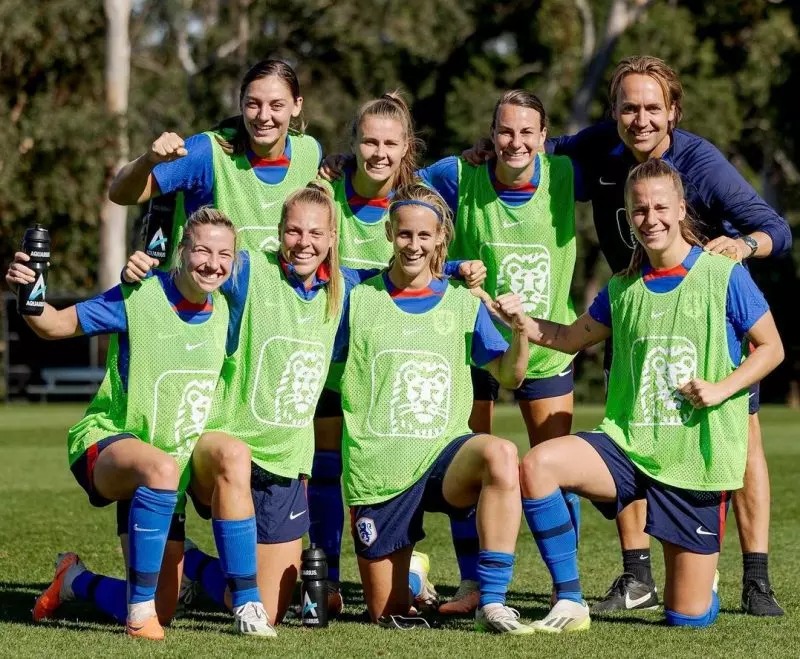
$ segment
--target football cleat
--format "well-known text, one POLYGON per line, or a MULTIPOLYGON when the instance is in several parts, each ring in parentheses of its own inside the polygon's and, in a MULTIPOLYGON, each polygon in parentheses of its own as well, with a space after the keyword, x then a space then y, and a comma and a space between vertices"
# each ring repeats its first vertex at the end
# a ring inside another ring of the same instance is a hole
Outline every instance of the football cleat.
POLYGON ((129 637, 136 638, 140 638, 148 640, 164 640, 165 636, 164 630, 155 614, 141 621, 135 622, 128 620, 126 623, 126 633, 129 637))
POLYGON ((454 596, 447 602, 440 605, 438 612, 443 615, 469 615, 476 611, 479 603, 479 586, 477 581, 469 580, 462 580, 454 596))
POLYGON ((86 569, 85 565, 81 562, 77 554, 70 552, 64 552, 57 555, 54 578, 49 586, 36 600, 32 613, 34 623, 51 617, 64 601, 68 601, 74 598, 71 585, 75 577, 86 569))
POLYGON ((519 622, 520 613, 517 610, 507 606, 499 604, 490 604, 476 609, 475 626, 476 631, 515 635, 531 634, 535 630, 530 626, 519 622))
POLYGON ((767 581, 763 579, 748 579, 743 586, 741 605, 744 613, 755 616, 776 617, 782 616, 785 614, 784 610, 777 601, 774 592, 767 581))
POLYGON ((562 599, 557 602, 547 615, 541 620, 535 622, 531 625, 535 631, 550 633, 557 633, 589 630, 591 622, 589 608, 585 601, 580 603, 570 600, 562 599))
POLYGON ((594 614, 630 610, 652 610, 657 608, 659 603, 656 585, 647 584, 638 580, 631 573, 623 573, 615 579, 611 586, 602 599, 594 604, 590 610, 594 614))
POLYGON ((234 609, 234 628, 237 634, 266 637, 273 637, 277 636, 277 632, 269 621, 268 615, 262 603, 254 600, 234 609))
POLYGON ((328 594, 327 598, 328 616, 331 619, 340 616, 344 608, 344 603, 339 582, 329 581, 327 583, 327 590, 328 594))
POLYGON ((414 607, 420 611, 427 611, 436 610, 439 605, 439 597, 433 585, 428 579, 430 568, 430 561, 428 555, 421 552, 413 551, 411 557, 409 571, 418 576, 422 584, 422 592, 414 597, 414 607))

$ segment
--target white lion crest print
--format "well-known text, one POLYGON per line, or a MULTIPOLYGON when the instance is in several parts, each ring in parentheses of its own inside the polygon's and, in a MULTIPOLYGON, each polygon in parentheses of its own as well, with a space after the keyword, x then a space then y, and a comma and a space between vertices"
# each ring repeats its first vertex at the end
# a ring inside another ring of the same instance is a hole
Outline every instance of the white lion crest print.
POLYGON ((187 383, 184 389, 174 425, 174 441, 176 449, 176 458, 185 460, 189 459, 199 436, 203 431, 209 415, 216 383, 214 379, 193 379, 187 383))
POLYGON ((517 294, 522 298, 525 314, 541 317, 548 317, 550 312, 551 298, 550 288, 551 268, 551 261, 549 252, 541 246, 535 245, 519 246, 531 249, 526 253, 513 252, 506 254, 498 264, 497 286, 499 290, 506 287, 512 292, 517 294))
POLYGON ((316 351, 299 349, 292 353, 288 358, 275 393, 275 422, 282 425, 301 427, 307 425, 310 421, 316 406, 317 396, 322 381, 325 359, 316 351))
POLYGON ((445 431, 449 418, 451 379, 450 367, 445 363, 418 359, 405 361, 395 373, 389 410, 390 435, 396 435, 430 439, 437 438, 445 431))
POLYGON ((695 408, 677 390, 696 375, 698 363, 697 351, 695 345, 684 337, 647 337, 636 340, 631 354, 632 376, 637 379, 637 364, 642 364, 637 395, 637 400, 631 420, 631 425, 684 425, 689 419, 695 408), (646 345, 647 350, 643 360, 638 359, 646 345))

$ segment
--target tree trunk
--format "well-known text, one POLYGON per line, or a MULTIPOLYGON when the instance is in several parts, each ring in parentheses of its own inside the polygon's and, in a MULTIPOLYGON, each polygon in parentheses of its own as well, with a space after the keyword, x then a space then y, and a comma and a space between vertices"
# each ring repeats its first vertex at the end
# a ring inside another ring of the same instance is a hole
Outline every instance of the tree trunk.
POLYGON ((119 277, 127 256, 127 208, 113 203, 108 198, 108 186, 121 167, 129 161, 129 146, 127 132, 127 117, 130 75, 130 51, 129 24, 131 12, 131 0, 103 0, 107 23, 106 57, 105 68, 106 104, 109 114, 114 118, 115 132, 112 140, 113 144, 106 184, 106 191, 100 213, 99 260, 98 282, 101 290, 105 290, 119 283, 119 277))

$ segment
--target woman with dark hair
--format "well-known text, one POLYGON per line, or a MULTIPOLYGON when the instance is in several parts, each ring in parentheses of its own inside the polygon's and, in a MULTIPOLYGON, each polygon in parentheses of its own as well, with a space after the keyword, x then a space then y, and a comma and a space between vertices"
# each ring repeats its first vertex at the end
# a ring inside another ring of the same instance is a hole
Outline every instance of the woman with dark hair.
POLYGON ((209 205, 223 210, 235 223, 241 248, 253 250, 275 249, 278 245, 278 225, 283 201, 293 191, 304 186, 315 177, 321 159, 321 147, 315 139, 303 134, 304 124, 296 123, 301 115, 303 102, 297 77, 290 65, 278 60, 268 59, 251 66, 242 79, 239 96, 240 114, 223 122, 211 130, 184 139, 172 132, 162 133, 145 153, 122 168, 111 184, 110 199, 119 204, 139 204, 161 195, 176 193, 173 232, 167 246, 168 255, 178 242, 186 216, 198 208, 209 205))

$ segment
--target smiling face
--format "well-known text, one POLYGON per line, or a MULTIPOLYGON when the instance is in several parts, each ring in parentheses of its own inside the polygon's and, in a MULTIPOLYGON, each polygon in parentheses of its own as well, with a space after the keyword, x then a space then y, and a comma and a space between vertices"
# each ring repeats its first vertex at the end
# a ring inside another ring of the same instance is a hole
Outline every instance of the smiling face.
POLYGON ((626 204, 632 228, 635 236, 645 249, 652 265, 656 267, 669 267, 681 262, 686 251, 690 246, 681 233, 681 222, 686 218, 686 204, 667 175, 639 180, 632 184, 627 194, 626 204))
POLYGON ((508 183, 514 180, 528 180, 533 174, 533 164, 537 151, 543 151, 546 137, 546 128, 541 127, 541 117, 537 109, 511 104, 501 104, 497 109, 492 137, 497 161, 496 172, 501 182, 508 183))
POLYGON ((335 236, 328 206, 300 201, 294 203, 288 208, 280 229, 281 253, 286 261, 293 266, 297 274, 306 286, 310 286, 317 270, 328 256, 335 236))
POLYGON ((259 156, 276 159, 283 151, 291 119, 299 116, 302 108, 302 97, 294 98, 290 89, 286 82, 276 75, 269 75, 251 82, 247 87, 241 101, 241 110, 245 127, 249 136, 251 149, 259 156))
POLYGON ((445 239, 438 217, 431 209, 415 204, 409 204, 398 208, 391 213, 391 218, 386 224, 387 237, 393 244, 394 259, 390 271, 391 280, 400 288, 422 288, 428 285, 432 277, 431 263, 434 257, 437 246, 441 245, 445 239))
POLYGON ((408 140, 402 123, 396 119, 378 115, 368 115, 363 118, 358 127, 354 149, 357 163, 356 180, 381 185, 392 180, 400 168, 403 158, 408 150, 408 140))
POLYGON ((674 104, 667 105, 664 93, 658 82, 651 76, 640 74, 629 74, 622 79, 614 104, 613 116, 616 120, 619 136, 638 161, 642 162, 651 157, 660 157, 670 145, 669 126, 675 119, 675 111, 674 104))
POLYGON ((207 294, 219 288, 231 275, 235 254, 235 234, 229 227, 207 224, 192 226, 190 240, 181 249, 181 267, 178 276, 178 286, 184 296, 191 301, 199 302, 205 299, 207 294))

